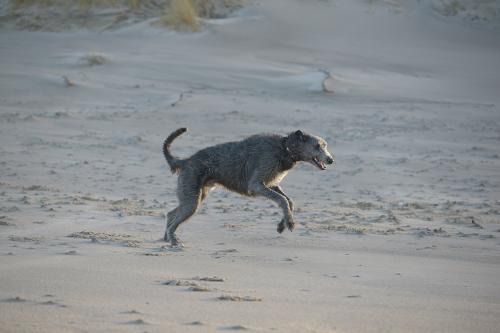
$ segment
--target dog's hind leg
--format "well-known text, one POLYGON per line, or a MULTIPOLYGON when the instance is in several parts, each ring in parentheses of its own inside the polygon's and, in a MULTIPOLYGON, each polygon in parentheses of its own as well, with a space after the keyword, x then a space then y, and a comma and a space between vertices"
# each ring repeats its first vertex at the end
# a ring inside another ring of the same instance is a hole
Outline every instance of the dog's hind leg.
POLYGON ((284 216, 282 220, 278 225, 277 231, 280 233, 283 231, 285 226, 292 232, 295 226, 290 208, 290 205, 286 197, 282 194, 266 186, 260 182, 252 182, 249 187, 250 192, 254 195, 260 195, 268 198, 275 202, 282 208, 284 216))
POLYGON ((174 209, 167 214, 167 225, 164 240, 170 242, 172 246, 181 246, 181 244, 175 233, 179 225, 191 217, 195 213, 201 202, 202 194, 202 189, 199 182, 196 178, 181 174, 179 177, 178 192, 179 202, 179 206, 174 209))
POLYGON ((172 246, 182 246, 178 238, 175 234, 175 232, 180 224, 184 222, 192 216, 196 211, 198 207, 198 200, 194 200, 187 203, 185 202, 167 214, 167 225, 164 240, 170 242, 172 246))

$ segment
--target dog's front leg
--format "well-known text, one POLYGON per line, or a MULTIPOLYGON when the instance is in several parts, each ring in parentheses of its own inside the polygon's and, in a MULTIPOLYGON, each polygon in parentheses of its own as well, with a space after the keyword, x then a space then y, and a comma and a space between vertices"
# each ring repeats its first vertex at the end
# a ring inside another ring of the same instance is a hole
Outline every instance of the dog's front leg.
POLYGON ((293 219, 292 213, 291 211, 289 202, 286 197, 282 194, 266 186, 260 182, 252 182, 249 187, 249 190, 252 195, 260 195, 270 199, 278 204, 282 208, 284 216, 283 220, 278 224, 277 232, 281 233, 284 229, 286 225, 291 232, 293 230, 295 225, 293 219))
MULTIPOLYGON (((293 213, 294 209, 294 204, 292 200, 283 192, 282 188, 278 185, 270 187, 270 188, 275 191, 284 196, 287 200, 289 204, 290 209, 293 213)), ((287 226, 291 232, 294 228, 294 224, 292 221, 292 224, 288 223, 288 225, 285 221, 285 219, 281 219, 283 220, 278 224, 277 229, 278 233, 282 233, 287 226)))
POLYGON ((293 213, 294 209, 294 204, 292 200, 283 192, 282 188, 278 185, 270 187, 273 190, 284 196, 287 200, 289 204, 290 209, 293 213))

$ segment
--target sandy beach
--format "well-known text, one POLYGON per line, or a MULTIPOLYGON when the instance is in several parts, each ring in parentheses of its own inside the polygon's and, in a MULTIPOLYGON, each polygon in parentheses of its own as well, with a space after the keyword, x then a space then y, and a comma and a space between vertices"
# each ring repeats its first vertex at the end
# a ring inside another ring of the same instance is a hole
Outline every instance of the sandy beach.
POLYGON ((467 0, 458 15, 447 15, 442 1, 357 1, 249 0, 225 18, 206 18, 198 32, 180 32, 153 26, 151 17, 111 27, 103 25, 55 31, 19 29, 19 20, 7 15, 6 0, 0 7, 0 111, 0 332, 216 332, 220 331, 285 332, 499 332, 500 323, 500 5, 494 0, 472 10, 467 0), (177 177, 171 174, 161 151, 164 138, 179 126, 190 129, 171 146, 174 154, 184 158, 204 147, 264 132, 284 134, 299 129, 324 137, 336 159, 336 167, 322 172, 307 162, 297 165, 281 184, 295 203, 296 231, 275 232, 282 213, 272 201, 247 198, 219 189, 213 190, 196 215, 177 230, 186 247, 176 250, 163 241, 166 213, 177 205, 175 190, 177 177), (325 72, 330 74, 330 92, 324 92, 325 72))

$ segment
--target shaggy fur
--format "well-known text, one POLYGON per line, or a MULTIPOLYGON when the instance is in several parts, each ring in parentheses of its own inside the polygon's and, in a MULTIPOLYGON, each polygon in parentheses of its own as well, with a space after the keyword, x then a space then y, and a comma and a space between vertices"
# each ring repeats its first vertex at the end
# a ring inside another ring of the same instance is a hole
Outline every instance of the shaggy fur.
POLYGON ((251 136, 241 141, 225 143, 205 148, 186 159, 180 159, 173 156, 170 152, 170 147, 172 143, 178 136, 187 131, 187 128, 180 128, 168 136, 163 145, 163 152, 172 172, 179 174, 178 179, 177 194, 180 205, 167 214, 167 225, 164 240, 170 242, 172 246, 181 246, 175 232, 179 225, 193 215, 212 187, 216 185, 220 185, 232 191, 248 196, 263 196, 277 203, 282 210, 284 215, 276 230, 281 233, 286 227, 291 231, 295 228, 292 214, 293 208, 293 202, 283 191, 279 185, 280 181, 286 176, 288 171, 300 161, 310 162, 321 170, 325 170, 327 164, 334 164, 334 159, 327 149, 326 141, 319 137, 306 134, 299 130, 285 136, 274 134, 264 134, 251 136))

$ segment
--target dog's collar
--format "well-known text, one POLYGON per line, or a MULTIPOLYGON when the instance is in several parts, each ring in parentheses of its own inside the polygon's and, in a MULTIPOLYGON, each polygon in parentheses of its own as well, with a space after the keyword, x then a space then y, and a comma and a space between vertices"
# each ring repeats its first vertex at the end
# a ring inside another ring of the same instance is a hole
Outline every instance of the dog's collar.
POLYGON ((282 145, 285 152, 292 162, 296 162, 299 161, 299 158, 292 152, 288 146, 288 137, 284 137, 282 140, 282 145))

